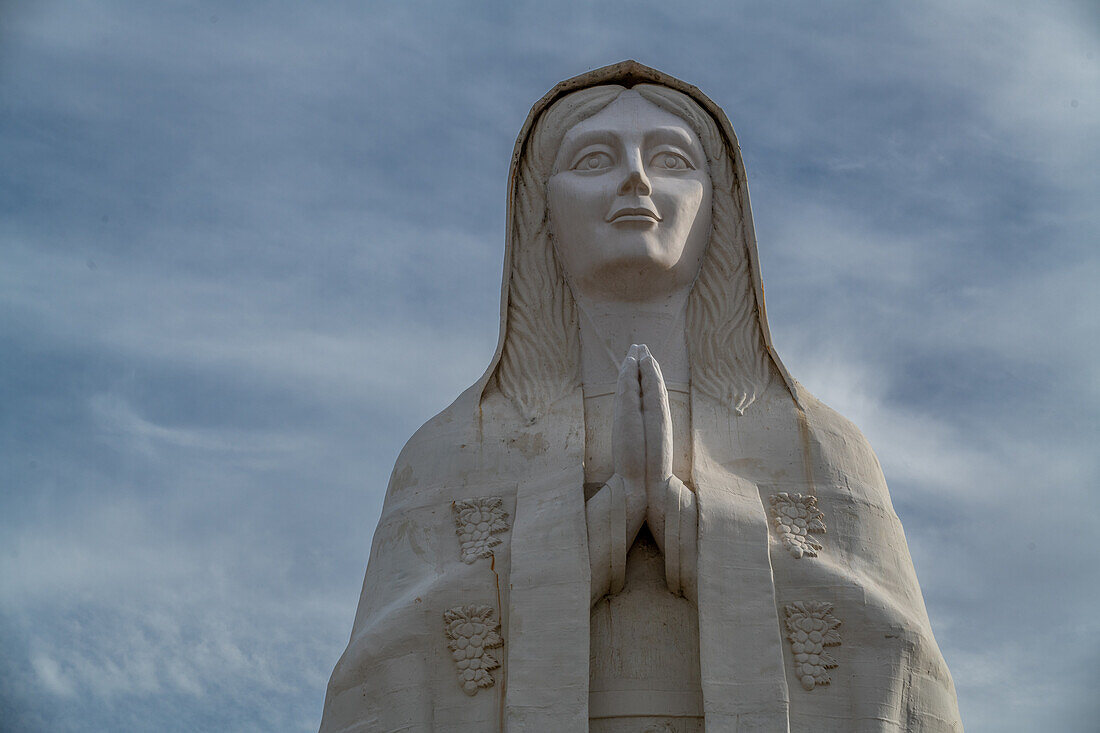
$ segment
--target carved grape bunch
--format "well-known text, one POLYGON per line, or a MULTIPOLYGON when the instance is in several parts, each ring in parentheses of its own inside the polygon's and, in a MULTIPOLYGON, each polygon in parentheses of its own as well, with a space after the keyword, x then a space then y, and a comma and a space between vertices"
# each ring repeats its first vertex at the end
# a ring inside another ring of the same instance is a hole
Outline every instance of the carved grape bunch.
POLYGON ((468 564, 472 564, 479 558, 486 558, 492 555, 492 548, 502 543, 501 539, 494 535, 509 530, 508 515, 502 508, 503 501, 501 497, 480 497, 467 500, 455 501, 452 505, 457 533, 460 543, 461 559, 468 564))
POLYGON ((841 645, 841 638, 838 628, 842 623, 832 615, 832 604, 806 601, 785 605, 787 636, 791 646, 796 674, 804 690, 811 691, 817 686, 830 684, 831 679, 826 670, 837 667, 837 661, 826 651, 824 647, 841 645))
POLYGON ((495 610, 489 606, 466 605, 448 609, 444 614, 444 625, 450 651, 457 668, 459 682, 466 695, 473 696, 481 689, 493 686, 494 680, 490 672, 500 666, 500 662, 487 650, 503 646, 503 640, 499 634, 499 623, 495 618, 495 610))
POLYGON ((811 534, 825 534, 824 514, 818 510, 816 497, 797 493, 781 492, 770 497, 772 523, 780 540, 794 558, 801 559, 804 555, 815 558, 822 545, 811 534))

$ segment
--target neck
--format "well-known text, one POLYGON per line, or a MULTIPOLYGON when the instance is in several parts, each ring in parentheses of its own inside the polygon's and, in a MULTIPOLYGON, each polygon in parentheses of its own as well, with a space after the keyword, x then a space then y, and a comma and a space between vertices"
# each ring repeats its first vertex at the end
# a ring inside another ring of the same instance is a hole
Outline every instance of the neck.
POLYGON ((581 378, 586 387, 605 386, 616 382, 620 366, 631 344, 646 344, 657 360, 667 382, 688 383, 690 374, 686 336, 686 307, 690 286, 668 296, 655 301, 635 302, 596 300, 581 294, 575 296, 580 314, 581 378))

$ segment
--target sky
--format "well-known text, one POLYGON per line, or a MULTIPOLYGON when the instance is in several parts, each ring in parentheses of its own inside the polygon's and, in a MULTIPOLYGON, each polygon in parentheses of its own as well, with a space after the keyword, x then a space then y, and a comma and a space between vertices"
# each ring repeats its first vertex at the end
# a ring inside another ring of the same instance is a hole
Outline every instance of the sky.
POLYGON ((964 725, 971 733, 1092 732, 1100 713, 1099 458, 1100 362, 1100 6, 1085 2, 1000 0, 901 2, 353 2, 0 2, 0 731, 316 731, 328 675, 346 644, 388 476, 404 440, 482 374, 496 343, 508 159, 529 107, 560 79, 631 57, 697 85, 728 112, 746 160, 774 343, 794 377, 861 428, 879 456, 908 539, 936 637, 955 678, 964 725))

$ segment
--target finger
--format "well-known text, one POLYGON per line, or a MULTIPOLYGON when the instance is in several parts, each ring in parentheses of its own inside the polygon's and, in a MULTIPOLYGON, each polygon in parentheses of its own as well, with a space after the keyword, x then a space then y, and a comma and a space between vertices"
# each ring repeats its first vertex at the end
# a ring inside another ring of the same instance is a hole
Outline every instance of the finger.
POLYGON ((654 479, 664 479, 670 474, 673 451, 673 433, 667 388, 658 363, 649 351, 643 347, 643 356, 639 363, 642 396, 643 416, 646 432, 647 462, 654 479))
POLYGON ((624 410, 630 412, 641 411, 640 383, 637 359, 629 355, 624 361, 618 376, 616 392, 616 402, 624 410))
POLYGON ((628 356, 624 361, 619 373, 613 410, 612 442, 613 460, 616 473, 633 481, 644 482, 646 467, 644 442, 645 438, 637 360, 632 356, 628 356))
POLYGON ((636 360, 640 359, 640 347, 636 344, 632 344, 629 349, 627 356, 632 357, 636 360))
POLYGON ((616 426, 623 427, 637 421, 641 411, 641 399, 637 360, 632 356, 627 356, 624 360, 620 370, 617 382, 613 413, 616 426))
POLYGON ((645 345, 641 345, 641 357, 639 361, 639 373, 645 406, 650 409, 662 411, 666 415, 670 414, 669 408, 667 387, 659 364, 645 345), (651 399, 654 404, 650 407, 651 399))
POLYGON ((616 387, 616 396, 624 395, 624 391, 637 391, 640 385, 638 365, 638 359, 632 355, 628 355, 623 361, 620 367, 616 387))

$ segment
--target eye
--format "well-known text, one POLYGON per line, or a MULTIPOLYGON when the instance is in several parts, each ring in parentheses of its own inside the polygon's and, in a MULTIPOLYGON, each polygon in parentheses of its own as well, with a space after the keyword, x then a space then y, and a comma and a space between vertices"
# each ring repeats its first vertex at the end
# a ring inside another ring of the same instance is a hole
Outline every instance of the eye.
POLYGON ((604 152, 596 151, 587 154, 580 158, 573 166, 573 170, 582 171, 597 171, 612 167, 613 163, 611 156, 604 152))
POLYGON ((676 153, 667 151, 663 151, 654 156, 651 165, 659 170, 666 170, 681 171, 694 169, 694 166, 684 157, 676 153))

